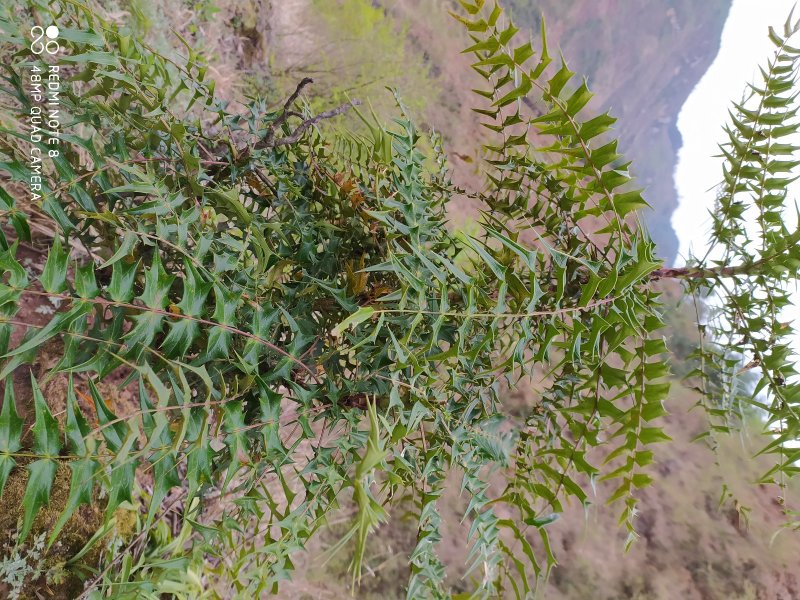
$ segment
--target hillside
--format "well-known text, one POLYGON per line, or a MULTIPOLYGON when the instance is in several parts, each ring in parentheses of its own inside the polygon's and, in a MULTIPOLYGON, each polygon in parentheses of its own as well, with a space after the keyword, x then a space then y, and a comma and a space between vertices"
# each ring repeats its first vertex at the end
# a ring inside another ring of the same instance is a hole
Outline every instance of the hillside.
MULTIPOLYGON (((609 490, 600 485, 589 509, 573 506, 548 528, 558 563, 545 588, 544 599, 556 600, 800 600, 800 580, 795 567, 800 545, 796 532, 779 532, 783 519, 774 486, 760 486, 753 484, 769 465, 752 461, 752 453, 758 445, 755 430, 722 440, 718 458, 705 444, 691 441, 703 428, 703 413, 689 410, 697 399, 688 389, 676 384, 667 405, 671 414, 665 421, 667 431, 674 440, 656 449, 655 483, 643 492, 637 524, 640 537, 627 554, 624 550, 625 535, 617 525, 618 508, 604 505, 609 490)), ((369 600, 404 598, 405 555, 414 532, 383 529, 370 539, 369 569, 357 597, 369 600)), ((282 590, 281 598, 324 599, 344 599, 349 597, 348 556, 329 557, 322 548, 318 554, 302 559, 301 576, 282 590)), ((452 513, 442 515, 449 520, 450 537, 441 543, 440 556, 455 568, 463 561, 463 529, 456 521, 465 499, 457 493, 459 481, 454 477, 452 493, 448 498, 452 513)), ((328 535, 331 546, 341 534, 341 524, 328 535)), ((458 590, 461 580, 450 583, 458 590)))
POLYGON ((666 429, 673 441, 658 448, 654 485, 643 492, 638 521, 639 539, 628 554, 623 552, 624 535, 616 527, 614 511, 600 505, 585 515, 577 509, 563 516, 556 533, 556 553, 566 558, 553 573, 546 597, 553 600, 615 600, 623 598, 657 600, 683 599, 688 600, 788 600, 800 598, 800 583, 795 568, 800 542, 794 533, 786 531, 772 538, 780 529, 782 518, 774 486, 758 486, 753 483, 769 466, 753 464, 752 455, 757 446, 756 439, 734 437, 722 440, 719 453, 720 465, 715 464, 715 456, 706 446, 690 440, 703 430, 701 411, 688 412, 696 400, 695 394, 677 385, 667 406, 672 414, 666 421, 666 429), (734 496, 725 496, 724 485, 728 485, 734 496))

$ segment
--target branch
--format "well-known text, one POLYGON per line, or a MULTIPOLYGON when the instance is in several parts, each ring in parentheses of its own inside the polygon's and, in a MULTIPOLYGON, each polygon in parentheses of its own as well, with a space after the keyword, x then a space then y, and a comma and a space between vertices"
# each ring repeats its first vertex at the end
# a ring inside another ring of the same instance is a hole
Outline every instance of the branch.
POLYGON ((757 273, 753 272, 777 256, 767 257, 754 262, 736 266, 712 268, 692 267, 670 268, 663 268, 652 272, 650 276, 650 280, 671 279, 708 279, 727 278, 742 275, 753 275, 757 273))
POLYGON ((249 147, 243 148, 238 152, 239 156, 237 163, 242 164, 253 150, 277 147, 296 143, 306 130, 323 120, 333 118, 346 112, 352 107, 361 105, 361 101, 355 100, 319 114, 302 122, 293 132, 286 137, 275 139, 275 132, 286 123, 290 117, 302 118, 301 114, 291 109, 305 87, 313 83, 313 78, 307 77, 301 80, 294 91, 284 103, 282 113, 273 122, 269 124, 267 132, 263 139, 249 147))
POLYGON ((289 145, 297 142, 305 131, 309 128, 323 120, 332 118, 347 112, 350 108, 361 104, 359 100, 354 100, 349 103, 343 104, 338 107, 321 113, 305 121, 298 126, 293 133, 288 136, 278 139, 271 143, 269 147, 276 147, 284 145, 289 145))
MULTIPOLYGON (((100 297, 88 299, 81 299, 68 293, 52 293, 26 288, 12 287, 12 289, 21 293, 35 296, 57 298, 73 303, 77 301, 90 303, 105 307, 116 307, 164 316, 191 321, 203 325, 217 327, 254 341, 274 351, 288 359, 307 372, 314 378, 318 377, 317 372, 294 355, 263 338, 241 329, 228 325, 182 313, 175 313, 161 309, 110 300, 100 297)), ((37 326, 31 324, 32 328, 37 326)))
MULTIPOLYGON (((284 111, 287 111, 292 104, 296 101, 303 89, 303 88, 312 83, 313 83, 313 78, 307 77, 301 80, 298 84, 294 92, 290 96, 284 104, 284 111)), ((280 121, 280 117, 276 122, 280 121)))
POLYGON ((313 78, 306 77, 299 82, 294 92, 289 97, 284 104, 282 114, 269 126, 268 131, 262 143, 256 144, 256 148, 261 147, 269 147, 274 137, 274 131, 283 125, 290 116, 298 114, 289 109, 296 101, 305 87, 313 82, 313 78))

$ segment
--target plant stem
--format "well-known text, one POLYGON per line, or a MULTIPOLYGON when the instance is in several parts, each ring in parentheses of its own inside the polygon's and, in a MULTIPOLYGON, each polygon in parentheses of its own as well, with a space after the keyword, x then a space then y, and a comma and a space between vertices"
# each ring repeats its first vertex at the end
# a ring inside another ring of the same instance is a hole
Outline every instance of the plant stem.
POLYGON ((650 276, 651 280, 670 279, 706 279, 727 278, 742 275, 754 275, 758 269, 774 258, 774 256, 761 259, 757 261, 740 265, 714 268, 696 267, 664 268, 652 272, 650 276))

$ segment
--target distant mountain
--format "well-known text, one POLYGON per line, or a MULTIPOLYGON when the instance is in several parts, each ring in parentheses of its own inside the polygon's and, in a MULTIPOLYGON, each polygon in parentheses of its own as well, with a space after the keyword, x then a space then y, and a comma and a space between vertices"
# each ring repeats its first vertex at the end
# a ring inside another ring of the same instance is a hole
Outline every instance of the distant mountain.
POLYGON ((543 14, 547 24, 549 41, 561 48, 571 70, 586 76, 596 96, 594 106, 599 110, 610 108, 619 121, 617 125, 622 151, 633 162, 633 171, 641 185, 646 187, 646 198, 654 210, 644 215, 661 256, 670 263, 678 252, 678 241, 669 220, 678 203, 673 176, 681 140, 676 124, 680 110, 693 89, 717 55, 722 30, 733 0, 505 0, 517 25, 524 24, 537 31, 543 14))

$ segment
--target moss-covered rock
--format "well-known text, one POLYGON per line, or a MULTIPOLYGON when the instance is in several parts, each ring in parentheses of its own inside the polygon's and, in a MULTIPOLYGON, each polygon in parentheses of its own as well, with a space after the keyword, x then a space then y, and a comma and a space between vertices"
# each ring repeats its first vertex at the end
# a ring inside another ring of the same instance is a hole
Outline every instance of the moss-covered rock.
MULTIPOLYGON (((19 464, 11 473, 4 489, 0 505, 0 579, 7 579, 10 574, 4 571, 14 570, 18 581, 17 589, 21 592, 20 599, 33 599, 46 598, 70 600, 78 596, 83 586, 78 568, 65 564, 78 553, 102 525, 102 504, 99 500, 91 505, 81 505, 66 523, 57 540, 50 548, 46 548, 47 538, 66 505, 69 496, 71 471, 65 462, 58 466, 48 505, 42 508, 34 520, 31 532, 22 544, 17 544, 18 529, 24 514, 24 496, 29 474, 23 463, 19 464)), ((99 560, 101 548, 99 544, 82 557, 81 562, 88 566, 95 566, 99 560)), ((12 597, 12 587, 7 583, 0 583, 0 597, 12 597)))

